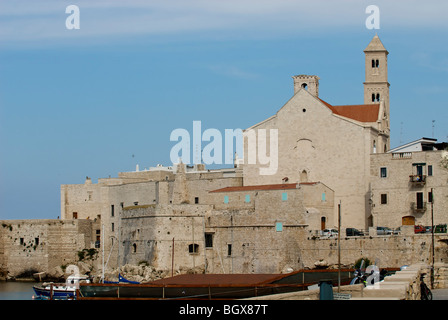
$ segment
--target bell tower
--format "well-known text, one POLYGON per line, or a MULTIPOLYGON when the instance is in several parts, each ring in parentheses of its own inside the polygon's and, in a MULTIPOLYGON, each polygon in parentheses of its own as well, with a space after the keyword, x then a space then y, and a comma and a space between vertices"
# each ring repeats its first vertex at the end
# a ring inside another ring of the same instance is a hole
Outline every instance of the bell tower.
POLYGON ((294 81, 294 94, 296 94, 300 89, 304 89, 316 97, 318 97, 319 93, 319 77, 314 75, 297 75, 292 77, 294 81))
POLYGON ((377 35, 375 35, 364 51, 365 55, 365 71, 364 94, 364 104, 368 104, 384 102, 384 107, 388 121, 390 116, 389 107, 389 90, 390 84, 388 83, 387 60, 388 52, 377 35))
POLYGON ((387 61, 388 52, 377 35, 375 35, 364 51, 365 55, 365 71, 364 94, 364 104, 380 104, 379 112, 380 116, 378 122, 379 135, 378 140, 382 141, 379 146, 382 153, 390 149, 390 117, 389 94, 389 89, 387 61))

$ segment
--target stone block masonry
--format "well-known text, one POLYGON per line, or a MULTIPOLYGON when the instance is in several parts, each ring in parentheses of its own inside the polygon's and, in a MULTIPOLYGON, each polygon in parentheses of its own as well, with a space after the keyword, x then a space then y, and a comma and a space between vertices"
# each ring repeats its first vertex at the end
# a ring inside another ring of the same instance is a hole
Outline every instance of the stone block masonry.
POLYGON ((95 222, 91 220, 60 220, 45 219, 41 220, 0 220, 0 275, 2 279, 18 277, 23 274, 37 272, 48 272, 58 267, 67 265, 78 261, 77 253, 83 249, 92 247, 94 244, 92 240, 92 224, 95 222))

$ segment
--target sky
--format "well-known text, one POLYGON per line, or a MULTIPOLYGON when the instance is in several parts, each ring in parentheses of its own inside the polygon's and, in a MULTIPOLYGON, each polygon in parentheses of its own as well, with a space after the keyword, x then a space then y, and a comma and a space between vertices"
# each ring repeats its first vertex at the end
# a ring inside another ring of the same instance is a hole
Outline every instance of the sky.
POLYGON ((0 9, 0 219, 56 219, 60 214, 60 185, 65 184, 80 184, 89 176, 96 182, 98 178, 116 177, 121 172, 152 167, 158 164, 171 165, 170 150, 177 143, 169 140, 171 132, 180 127, 192 132, 193 121, 201 121, 202 129, 245 129, 275 114, 293 95, 293 76, 300 74, 318 75, 320 79, 319 97, 333 105, 363 104, 364 50, 376 32, 388 51, 391 119, 391 148, 426 136, 448 142, 448 18, 448 2, 444 0, 410 1, 374 1, 352 0, 323 1, 281 0, 94 0, 38 0, 1 0, 0 9), (365 10, 370 5, 376 5, 380 12, 379 29, 368 29, 365 22, 371 14, 365 10), (73 28, 73 11, 65 11, 70 4, 79 8, 79 29, 73 28))

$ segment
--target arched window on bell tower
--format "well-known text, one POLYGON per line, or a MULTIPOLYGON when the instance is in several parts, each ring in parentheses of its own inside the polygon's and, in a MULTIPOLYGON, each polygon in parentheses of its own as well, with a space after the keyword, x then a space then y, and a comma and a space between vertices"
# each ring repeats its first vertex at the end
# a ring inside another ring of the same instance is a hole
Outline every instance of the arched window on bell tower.
POLYGON ((372 93, 372 102, 380 102, 380 94, 378 93, 374 94, 376 93, 372 93))

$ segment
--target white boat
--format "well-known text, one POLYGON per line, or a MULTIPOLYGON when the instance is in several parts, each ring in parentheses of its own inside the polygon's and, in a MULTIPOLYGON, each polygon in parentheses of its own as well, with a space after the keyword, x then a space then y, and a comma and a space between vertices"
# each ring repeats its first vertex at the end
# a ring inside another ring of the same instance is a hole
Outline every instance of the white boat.
POLYGON ((79 289, 79 283, 91 283, 90 278, 84 275, 71 275, 67 278, 65 283, 45 283, 38 285, 32 286, 36 296, 32 297, 35 299, 48 300, 57 300, 64 299, 62 300, 75 299, 76 297, 76 289, 79 289))

